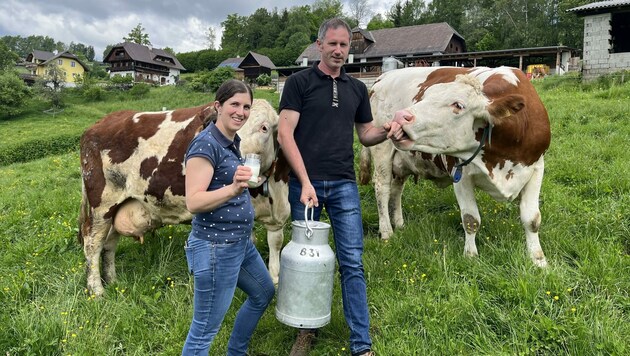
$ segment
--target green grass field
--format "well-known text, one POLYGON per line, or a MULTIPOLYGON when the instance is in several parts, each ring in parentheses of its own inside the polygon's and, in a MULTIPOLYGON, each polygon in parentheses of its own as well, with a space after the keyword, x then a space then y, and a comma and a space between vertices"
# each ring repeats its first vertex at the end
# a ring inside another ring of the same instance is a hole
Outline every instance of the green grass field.
MULTIPOLYGON (((630 85, 585 88, 568 80, 549 78, 535 84, 549 112, 552 125, 552 144, 545 158, 546 172, 541 195, 541 243, 550 264, 545 270, 531 266, 516 203, 498 203, 482 193, 477 194, 483 223, 477 239, 479 259, 463 258, 463 232, 452 188, 438 189, 428 182, 408 183, 402 200, 407 224, 386 243, 378 239, 378 217, 372 186, 360 186, 366 236, 365 262, 374 346, 377 355, 630 355, 630 176, 628 144, 630 140, 630 85)), ((117 283, 106 286, 106 295, 98 300, 87 294, 83 251, 76 238, 80 191, 80 172, 77 145, 69 144, 65 152, 38 149, 41 141, 50 143, 77 138, 83 130, 105 114, 120 109, 154 110, 199 105, 213 99, 208 94, 190 93, 180 88, 157 88, 141 101, 114 95, 101 102, 87 103, 72 95, 64 112, 54 117, 41 113, 42 103, 35 103, 20 117, 0 121, 0 187, 0 319, 0 354, 12 355, 180 355, 192 314, 192 281, 187 273, 183 246, 190 226, 165 226, 146 238, 143 246, 130 238, 122 238, 117 250, 117 283), (20 162, 10 161, 17 147, 36 146, 20 162)), ((297 331, 276 321, 273 302, 253 336, 250 352, 254 355, 288 355, 297 331)), ((322 328, 311 355, 349 355, 348 332, 342 313, 339 280, 335 279, 332 323, 322 328)), ((225 354, 230 328, 244 295, 238 291, 210 354, 225 354)), ((258 246, 264 258, 268 254, 263 230, 257 226, 258 246)), ((269 99, 277 107, 277 94, 257 91, 256 96, 269 99)), ((286 226, 285 241, 290 239, 290 228, 286 226)))

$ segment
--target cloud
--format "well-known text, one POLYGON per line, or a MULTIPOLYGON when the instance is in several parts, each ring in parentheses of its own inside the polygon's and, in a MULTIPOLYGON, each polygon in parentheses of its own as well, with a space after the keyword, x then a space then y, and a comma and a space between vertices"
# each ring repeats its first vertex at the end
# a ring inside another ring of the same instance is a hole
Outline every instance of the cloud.
MULTIPOLYGON (((160 48, 169 47, 178 52, 189 52, 207 48, 206 34, 208 27, 213 26, 216 32, 216 45, 220 44, 222 32, 220 23, 224 21, 229 14, 250 15, 258 8, 265 8, 271 11, 305 5, 312 5, 315 0, 245 0, 210 1, 204 0, 114 0, 106 1, 66 0, 1 0, 0 5, 0 36, 9 35, 19 35, 25 37, 32 35, 48 36, 67 45, 73 42, 94 46, 96 58, 100 60, 107 45, 122 42, 124 37, 140 23, 154 46, 160 48)), ((394 0, 377 1, 373 0, 369 3, 375 13, 389 9, 394 0)))

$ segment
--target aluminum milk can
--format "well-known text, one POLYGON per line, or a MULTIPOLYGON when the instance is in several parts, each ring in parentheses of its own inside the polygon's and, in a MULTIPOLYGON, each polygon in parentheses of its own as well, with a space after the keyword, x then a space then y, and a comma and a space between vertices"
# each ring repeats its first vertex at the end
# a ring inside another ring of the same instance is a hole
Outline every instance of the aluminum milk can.
POLYGON ((278 320, 284 324, 298 328, 319 328, 329 323, 331 318, 331 309, 335 261, 334 253, 328 244, 330 225, 326 223, 313 220, 313 209, 309 221, 307 216, 308 205, 305 209, 305 220, 292 221, 292 239, 284 248, 281 253, 279 278, 275 313, 278 320))

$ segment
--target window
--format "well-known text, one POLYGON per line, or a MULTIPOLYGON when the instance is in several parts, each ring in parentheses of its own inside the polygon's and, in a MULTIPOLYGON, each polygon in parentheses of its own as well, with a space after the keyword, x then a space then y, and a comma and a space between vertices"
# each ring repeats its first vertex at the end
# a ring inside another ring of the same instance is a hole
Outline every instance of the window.
POLYGON ((71 67, 76 67, 76 62, 75 61, 71 61, 70 65, 71 63, 71 67))
POLYGON ((63 64, 63 60, 62 59, 58 59, 57 63, 58 65, 62 65, 63 64))
POLYGON ((623 13, 613 13, 611 17, 610 42, 610 53, 615 53, 630 52, 630 12, 623 13))

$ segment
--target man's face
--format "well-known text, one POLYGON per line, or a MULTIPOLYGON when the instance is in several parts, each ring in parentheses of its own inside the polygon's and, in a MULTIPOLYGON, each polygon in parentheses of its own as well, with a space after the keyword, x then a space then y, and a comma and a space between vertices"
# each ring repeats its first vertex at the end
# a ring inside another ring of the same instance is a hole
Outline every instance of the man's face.
POLYGON ((323 41, 317 40, 318 47, 321 53, 321 60, 325 66, 332 70, 337 71, 342 67, 348 57, 349 51, 349 33, 345 27, 342 26, 335 29, 328 29, 324 37, 323 41))

